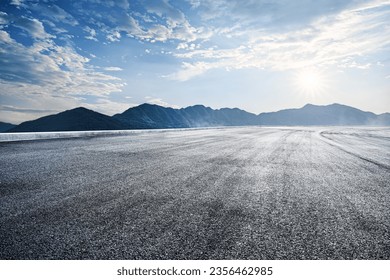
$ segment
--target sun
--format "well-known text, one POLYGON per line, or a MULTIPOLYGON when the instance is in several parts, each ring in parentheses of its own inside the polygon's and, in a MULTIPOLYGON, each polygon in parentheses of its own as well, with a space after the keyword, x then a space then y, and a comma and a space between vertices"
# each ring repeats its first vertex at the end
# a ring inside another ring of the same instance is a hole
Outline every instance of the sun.
POLYGON ((306 93, 304 94, 316 95, 321 93, 324 89, 326 85, 325 82, 325 78, 323 74, 317 70, 315 69, 305 69, 298 72, 297 73, 294 79, 295 87, 301 92, 306 93))

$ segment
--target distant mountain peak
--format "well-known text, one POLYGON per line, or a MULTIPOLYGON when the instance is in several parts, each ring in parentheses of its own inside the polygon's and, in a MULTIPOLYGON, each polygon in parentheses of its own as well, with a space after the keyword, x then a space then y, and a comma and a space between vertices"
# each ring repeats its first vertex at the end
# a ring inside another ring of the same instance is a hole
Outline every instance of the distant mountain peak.
POLYGON ((141 104, 137 106, 134 107, 164 107, 156 104, 146 103, 142 103, 144 104, 141 104))
POLYGON ((309 108, 314 107, 318 107, 318 105, 314 105, 310 103, 308 103, 301 108, 309 108))
POLYGON ((339 107, 350 108, 352 108, 356 109, 356 108, 346 105, 338 103, 334 103, 327 106, 339 107))
POLYGON ((179 128, 200 127, 231 126, 264 125, 302 126, 307 125, 390 125, 390 114, 386 113, 379 115, 369 112, 365 112, 352 107, 336 103, 328 105, 320 105, 308 104, 298 109, 286 109, 274 112, 256 115, 237 108, 228 108, 214 109, 200 105, 196 105, 179 109, 163 107, 155 104, 144 103, 138 106, 130 108, 122 113, 110 117, 83 107, 79 107, 56 114, 40 118, 36 120, 25 122, 15 127, 11 128, 10 132, 19 132, 30 131, 34 132, 45 131, 65 131, 131 129, 179 128))
POLYGON ((183 109, 192 108, 210 108, 208 107, 207 107, 201 104, 197 104, 195 105, 189 106, 185 108, 181 108, 183 109))
POLYGON ((60 112, 57 114, 62 114, 67 113, 65 114, 81 113, 96 113, 101 114, 90 109, 88 109, 84 107, 77 107, 72 109, 71 109, 60 112))
POLYGON ((326 105, 317 105, 309 103, 302 107, 302 109, 306 109, 308 108, 312 109, 319 108, 349 108, 359 110, 353 107, 337 103, 334 103, 326 105))
POLYGON ((16 125, 9 123, 4 122, 0 122, 0 132, 5 132, 15 127, 16 125))
POLYGON ((68 110, 66 111, 93 111, 84 107, 76 107, 76 108, 68 110))
POLYGON ((12 132, 36 132, 59 131, 77 131, 104 130, 123 129, 123 125, 117 120, 105 115, 83 107, 78 107, 76 108, 64 111, 57 114, 47 116, 36 119, 36 120, 24 122, 8 131, 12 132))

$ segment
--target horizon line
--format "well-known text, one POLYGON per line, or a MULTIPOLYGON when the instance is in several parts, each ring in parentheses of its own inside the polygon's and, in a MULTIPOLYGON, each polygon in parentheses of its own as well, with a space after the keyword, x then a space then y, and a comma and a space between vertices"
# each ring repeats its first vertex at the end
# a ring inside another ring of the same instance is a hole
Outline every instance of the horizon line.
POLYGON ((114 115, 123 113, 128 110, 134 108, 144 105, 149 105, 172 109, 177 110, 185 109, 190 107, 201 106, 214 110, 231 109, 236 109, 258 116, 262 114, 270 113, 274 113, 286 110, 298 110, 303 108, 309 105, 320 107, 325 107, 335 105, 339 105, 348 107, 356 109, 366 113, 372 113, 378 116, 384 114, 390 114, 390 112, 385 112, 377 114, 371 111, 367 111, 363 109, 357 108, 352 106, 339 103, 336 102, 331 104, 319 105, 311 103, 307 103, 300 107, 288 108, 280 109, 275 111, 271 111, 261 112, 257 114, 237 107, 228 107, 214 108, 206 105, 200 104, 196 104, 178 108, 174 106, 166 106, 159 104, 145 102, 134 106, 132 106, 125 110, 121 112, 116 113, 112 115, 105 114, 98 111, 93 110, 83 106, 76 107, 56 112, 49 114, 33 119, 28 120, 18 123, 13 123, 5 122, 0 120, 0 122, 15 125, 19 125, 25 122, 37 120, 44 117, 55 115, 68 111, 74 110, 80 108, 86 109, 106 116, 113 117, 114 115))

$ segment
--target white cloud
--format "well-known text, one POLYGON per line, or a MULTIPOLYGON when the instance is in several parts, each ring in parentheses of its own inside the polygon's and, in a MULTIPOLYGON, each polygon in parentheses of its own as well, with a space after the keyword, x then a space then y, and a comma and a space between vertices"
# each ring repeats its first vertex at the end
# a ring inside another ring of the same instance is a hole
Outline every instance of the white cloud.
POLYGON ((188 44, 182 42, 180 43, 179 43, 176 49, 178 50, 183 49, 187 49, 188 48, 188 44))
POLYGON ((3 111, 13 112, 28 113, 44 113, 46 114, 51 112, 55 112, 57 110, 43 109, 36 109, 20 107, 8 105, 0 105, 0 110, 3 111))
POLYGON ((77 53, 74 49, 69 46, 58 46, 52 40, 36 41, 32 46, 25 46, 12 39, 7 32, 0 30, 0 36, 2 39, 0 42, 0 63, 2 66, 0 69, 0 77, 2 92, 9 95, 18 94, 32 94, 37 93, 49 95, 55 94, 61 96, 82 94, 100 96, 115 92, 121 91, 123 84, 119 78, 101 73, 96 71, 88 64, 89 59, 77 53))
MULTIPOLYGON (((196 49, 199 49, 201 45, 200 44, 190 43, 192 44, 186 43, 181 42, 181 44, 180 42, 176 48, 178 50, 187 50, 192 51, 196 49)), ((186 54, 182 55, 185 56, 185 55, 186 54)), ((179 54, 178 57, 180 56, 179 54)))
POLYGON ((120 26, 118 27, 120 28, 124 31, 126 31, 132 34, 134 33, 135 35, 142 34, 143 32, 137 20, 133 19, 135 18, 129 15, 127 13, 123 21, 122 21, 120 26))
POLYGON ((86 36, 85 37, 85 38, 90 40, 97 41, 99 40, 96 37, 97 33, 96 35, 96 30, 92 28, 91 28, 88 26, 87 26, 82 29, 90 35, 86 36))
POLYGON ((50 27, 56 34, 63 34, 69 32, 66 29, 58 27, 52 22, 48 20, 45 19, 41 21, 45 24, 45 25, 50 27))
POLYGON ((52 37, 54 37, 46 32, 42 23, 38 20, 33 18, 33 19, 25 17, 20 17, 14 21, 14 26, 24 30, 28 32, 34 39, 44 39, 52 37))
POLYGON ((360 69, 364 70, 372 68, 371 67, 371 63, 364 63, 364 64, 356 62, 352 57, 348 57, 340 61, 337 66, 340 68, 351 68, 360 69))
POLYGON ((37 2, 39 3, 29 4, 23 4, 23 7, 39 13, 44 17, 58 23, 64 23, 73 26, 75 26, 79 24, 77 20, 69 13, 57 5, 50 3, 51 4, 45 3, 46 4, 41 3, 37 2))
POLYGON ((105 7, 113 8, 114 7, 118 7, 125 10, 129 9, 130 5, 129 4, 129 0, 80 0, 80 2, 85 2, 89 3, 92 2, 92 3, 101 5, 105 7))
POLYGON ((340 1, 318 0, 293 1, 283 0, 249 0, 245 1, 237 0, 201 0, 195 1, 189 0, 192 5, 196 10, 203 21, 208 21, 212 20, 220 26, 226 26, 238 23, 243 27, 254 27, 257 29, 262 29, 266 28, 275 30, 290 29, 294 27, 301 27, 309 23, 320 16, 336 14, 341 11, 359 2, 365 2, 362 0, 348 0, 340 1))
POLYGON ((21 6, 23 4, 23 0, 11 0, 10 4, 13 5, 17 6, 21 6))
POLYGON ((60 30, 57 26, 53 26, 53 22, 76 26, 83 20, 89 24, 83 29, 90 34, 85 38, 96 41, 96 30, 106 33, 106 39, 110 42, 120 41, 122 37, 121 32, 131 37, 150 42, 166 42, 169 40, 177 40, 185 42, 193 42, 197 40, 204 40, 210 38, 212 34, 209 29, 204 26, 195 27, 191 24, 182 11, 166 0, 154 1, 147 1, 140 3, 144 6, 145 12, 135 11, 131 11, 128 0, 116 1, 108 1, 94 0, 92 6, 100 5, 103 10, 95 9, 88 10, 84 8, 91 1, 83 1, 72 4, 77 10, 65 10, 59 6, 54 4, 48 4, 36 3, 29 5, 22 5, 27 9, 38 13, 47 20, 50 19, 51 23, 47 23, 59 33, 63 33, 64 29, 60 30), (79 15, 77 21, 71 13, 79 15), (110 10, 110 13, 106 13, 107 6, 110 10))
POLYGON ((171 80, 186 81, 192 78, 200 75, 206 72, 211 69, 216 68, 218 68, 220 65, 217 63, 196 62, 194 63, 182 62, 182 68, 178 72, 170 74, 171 75, 162 76, 171 80))
POLYGON ((111 42, 115 42, 120 40, 121 36, 120 32, 119 32, 115 30, 112 30, 114 31, 110 31, 112 32, 106 36, 107 40, 109 40, 111 42))
POLYGON ((119 67, 105 67, 104 70, 109 71, 122 71, 123 69, 119 67))
MULTIPOLYGON (((169 40, 177 40, 187 42, 192 42, 201 39, 208 39, 211 35, 208 29, 203 28, 196 28, 190 24, 183 12, 173 6, 167 1, 149 1, 145 2, 146 14, 142 14, 137 12, 130 14, 126 13, 118 18, 112 18, 111 20, 114 25, 114 30, 126 32, 128 36, 150 42, 166 42, 169 40)), ((113 39, 112 35, 107 35, 108 40, 113 39)), ((107 31, 111 34, 114 31, 107 31)))
POLYGON ((192 8, 194 9, 198 8, 201 4, 201 1, 199 0, 188 0, 192 8))
POLYGON ((8 24, 9 20, 8 19, 8 14, 4 12, 1 12, 0 10, 0 25, 4 25, 8 24))
POLYGON ((39 6, 39 9, 43 10, 45 13, 47 17, 51 18, 57 22, 65 23, 74 26, 78 25, 78 21, 70 14, 66 11, 58 6, 54 4, 50 5, 43 5, 39 6))
POLYGON ((166 17, 170 23, 170 25, 174 26, 179 24, 185 22, 185 15, 179 10, 170 5, 168 1, 164 0, 159 0, 161 1, 150 1, 146 2, 146 9, 147 9, 149 13, 153 13, 157 15, 161 18, 166 17))
POLYGON ((258 68, 281 71, 306 67, 337 64, 341 67, 352 67, 362 69, 368 69, 371 65, 370 61, 360 64, 353 62, 353 57, 360 57, 390 45, 390 30, 387 19, 390 15, 390 11, 386 9, 378 11, 377 6, 384 6, 383 2, 371 2, 370 5, 360 6, 346 10, 334 15, 321 17, 306 26, 283 32, 277 32, 273 30, 263 29, 240 28, 235 30, 236 40, 226 40, 228 47, 200 49, 189 48, 187 43, 178 44, 177 49, 182 51, 174 54, 177 58, 184 60, 182 68, 175 73, 165 76, 171 79, 185 81, 214 68, 227 69, 258 68), (351 61, 346 63, 341 60, 351 56, 351 61))
POLYGON ((9 34, 6 31, 0 30, 0 42, 7 43, 13 43, 13 41, 9 34))

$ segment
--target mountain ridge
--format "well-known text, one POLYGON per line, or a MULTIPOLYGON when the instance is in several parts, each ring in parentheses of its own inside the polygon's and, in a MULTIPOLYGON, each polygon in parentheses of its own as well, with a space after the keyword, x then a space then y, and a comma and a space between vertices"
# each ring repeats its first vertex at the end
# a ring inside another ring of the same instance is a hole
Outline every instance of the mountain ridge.
POLYGON ((227 108, 213 109, 200 104, 178 109, 145 103, 128 109, 121 113, 110 116, 105 115, 83 107, 79 107, 52 115, 42 117, 38 119, 24 122, 6 131, 9 132, 28 132, 61 131, 106 130, 143 129, 180 128, 226 126, 244 126, 253 125, 276 126, 309 126, 319 125, 330 126, 357 125, 390 126, 390 113, 376 114, 345 105, 336 103, 328 105, 315 105, 309 103, 300 108, 285 109, 273 112, 261 113, 257 115, 238 108, 227 108))
POLYGON ((5 122, 1 122, 0 120, 0 132, 4 132, 9 130, 16 126, 16 125, 9 123, 5 122))
POLYGON ((64 131, 100 130, 104 130, 123 129, 122 124, 108 116, 83 107, 78 107, 76 108, 64 111, 57 114, 45 116, 34 120, 24 122, 15 127, 12 128, 6 132, 41 132, 64 131))

